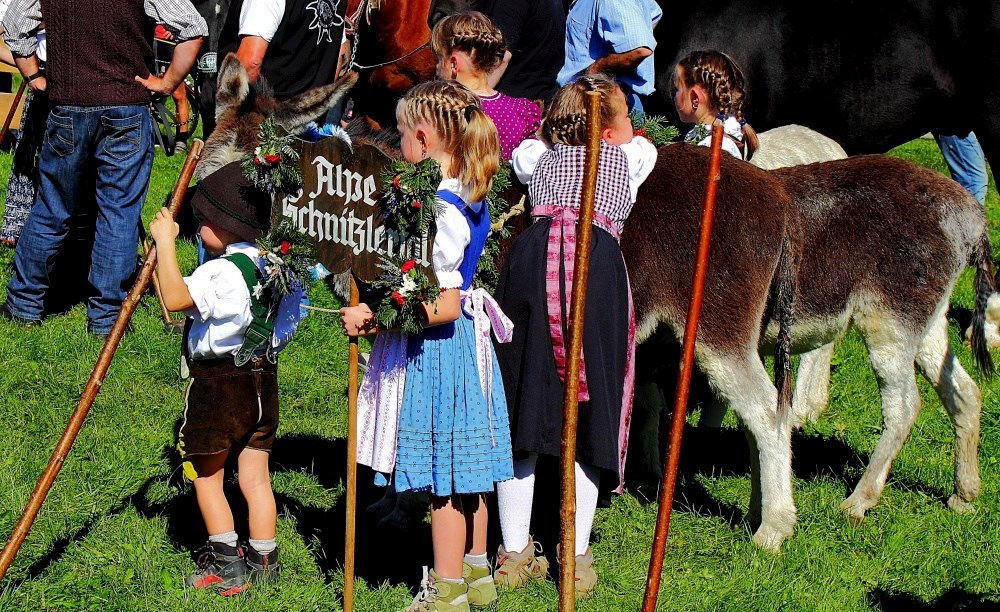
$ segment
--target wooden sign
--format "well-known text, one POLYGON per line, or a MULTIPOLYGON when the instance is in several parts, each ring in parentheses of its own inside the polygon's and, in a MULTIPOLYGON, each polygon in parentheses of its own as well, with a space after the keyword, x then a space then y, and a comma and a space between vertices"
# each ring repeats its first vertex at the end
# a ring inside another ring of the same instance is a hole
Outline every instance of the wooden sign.
POLYGON ((401 241, 398 234, 385 226, 378 200, 382 193, 382 173, 388 169, 392 160, 376 147, 368 144, 356 145, 353 150, 340 138, 328 137, 314 143, 298 142, 296 148, 300 155, 299 165, 303 179, 301 190, 274 202, 274 217, 284 216, 291 218, 298 229, 314 240, 320 262, 333 273, 341 273, 349 269, 360 281, 372 281, 383 273, 378 264, 385 257, 415 260, 432 281, 436 283, 431 264, 433 237, 427 234, 419 240, 401 241))

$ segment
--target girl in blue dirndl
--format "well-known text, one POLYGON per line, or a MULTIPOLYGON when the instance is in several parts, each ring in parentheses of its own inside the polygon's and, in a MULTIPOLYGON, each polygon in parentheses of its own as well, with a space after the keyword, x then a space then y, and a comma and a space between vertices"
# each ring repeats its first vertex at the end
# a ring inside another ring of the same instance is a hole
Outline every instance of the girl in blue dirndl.
MULTIPOLYGON (((404 159, 413 163, 429 156, 440 163, 444 179, 439 186, 435 206, 436 233, 433 249, 433 268, 442 293, 433 304, 425 304, 425 329, 417 335, 379 329, 358 398, 358 461, 380 473, 376 481, 385 485, 389 473, 396 490, 430 492, 434 567, 427 573, 410 610, 466 610, 469 604, 486 605, 497 597, 486 555, 486 493, 494 490, 495 483, 512 478, 513 471, 506 401, 500 371, 492 349, 491 328, 501 342, 510 339, 511 326, 487 291, 470 287, 491 223, 484 199, 500 159, 496 127, 482 111, 477 97, 455 81, 435 81, 412 88, 396 107, 404 159)), ((374 326, 372 310, 365 304, 341 309, 345 333, 353 336, 368 333, 374 326)))

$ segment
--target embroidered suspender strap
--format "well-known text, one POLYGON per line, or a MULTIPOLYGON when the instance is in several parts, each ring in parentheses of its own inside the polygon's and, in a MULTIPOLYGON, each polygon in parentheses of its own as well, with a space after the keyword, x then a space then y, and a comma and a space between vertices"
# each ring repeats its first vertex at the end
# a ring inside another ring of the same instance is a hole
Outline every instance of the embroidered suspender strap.
POLYGON ((256 352, 263 350, 267 354, 269 361, 274 361, 270 343, 274 327, 274 319, 273 314, 270 310, 270 303, 266 304, 261 299, 262 293, 259 288, 263 285, 259 269, 253 260, 247 255, 240 253, 235 253, 224 257, 239 269, 247 285, 250 295, 252 320, 245 333, 243 343, 235 355, 235 362, 237 366, 241 366, 248 362, 256 352))

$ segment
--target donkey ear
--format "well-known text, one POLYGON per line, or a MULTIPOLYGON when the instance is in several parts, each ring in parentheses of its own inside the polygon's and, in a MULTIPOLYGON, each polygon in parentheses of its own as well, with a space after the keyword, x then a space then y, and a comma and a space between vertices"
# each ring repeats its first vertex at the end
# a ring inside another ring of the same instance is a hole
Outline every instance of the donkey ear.
POLYGON ((240 105, 249 93, 249 79, 245 69, 235 53, 230 52, 226 56, 219 70, 217 80, 216 118, 220 117, 224 111, 231 107, 240 105))
POLYGON ((290 134, 300 133, 310 122, 316 119, 332 107, 351 89, 358 79, 358 73, 350 72, 331 84, 313 88, 285 101, 279 103, 273 115, 275 122, 290 134))

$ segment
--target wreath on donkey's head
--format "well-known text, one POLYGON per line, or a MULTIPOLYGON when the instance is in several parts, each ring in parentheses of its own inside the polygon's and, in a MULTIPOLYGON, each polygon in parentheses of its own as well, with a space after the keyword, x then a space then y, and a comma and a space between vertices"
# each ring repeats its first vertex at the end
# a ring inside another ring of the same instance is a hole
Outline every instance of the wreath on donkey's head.
POLYGON ((242 158, 241 165, 244 176, 255 188, 270 194, 291 192, 302 184, 302 176, 298 165, 299 155, 292 145, 294 138, 288 134, 269 116, 261 122, 258 133, 259 144, 253 151, 242 158))

